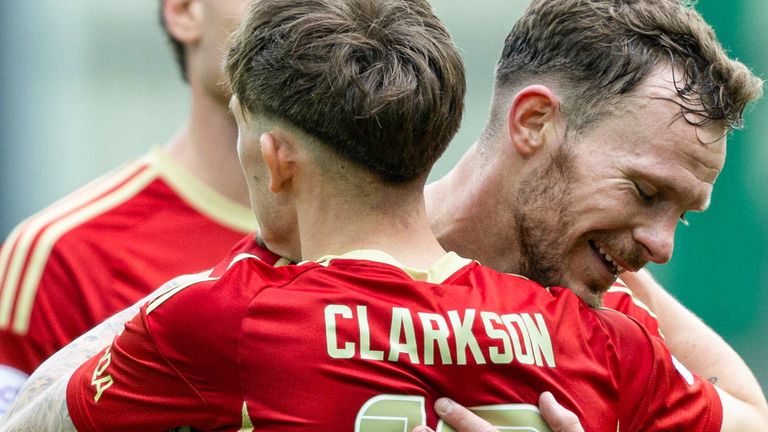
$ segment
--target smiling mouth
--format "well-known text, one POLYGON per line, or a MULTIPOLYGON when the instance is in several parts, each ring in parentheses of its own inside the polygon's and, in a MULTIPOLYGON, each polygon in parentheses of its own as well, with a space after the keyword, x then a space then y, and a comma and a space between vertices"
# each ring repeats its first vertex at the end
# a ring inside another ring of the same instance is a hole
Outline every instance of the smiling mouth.
POLYGON ((591 247, 596 254, 601 260, 609 272, 616 278, 617 278, 619 274, 625 270, 621 265, 617 264, 611 256, 601 247, 592 241, 590 239, 589 243, 591 247))

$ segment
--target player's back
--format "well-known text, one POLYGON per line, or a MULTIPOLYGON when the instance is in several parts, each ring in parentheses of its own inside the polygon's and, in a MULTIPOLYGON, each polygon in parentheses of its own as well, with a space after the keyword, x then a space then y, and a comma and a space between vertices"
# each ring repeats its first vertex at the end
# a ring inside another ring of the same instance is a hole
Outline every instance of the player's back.
POLYGON ((520 277, 502 274, 449 253, 427 272, 407 269, 382 252, 365 251, 309 263, 275 268, 252 255, 240 255, 221 268, 229 269, 220 277, 210 277, 150 302, 111 347, 78 370, 68 389, 68 408, 76 425, 84 430, 130 430, 187 426, 203 430, 317 431, 407 431, 419 424, 438 425, 431 407, 437 397, 449 395, 467 406, 487 406, 482 413, 492 415, 496 427, 543 430, 534 407, 542 390, 552 391, 559 402, 577 414, 588 431, 673 430, 719 431, 721 407, 711 384, 679 374, 659 338, 649 336, 640 325, 617 312, 592 310, 566 288, 546 288, 520 277), (130 416, 113 416, 128 411, 130 416))
MULTIPOLYGON (((718 425, 699 427, 709 421, 713 391, 709 385, 699 382, 689 389, 681 376, 669 377, 657 363, 669 364, 668 353, 636 323, 615 312, 593 310, 564 287, 548 289, 520 277, 497 272, 449 253, 426 273, 406 268, 382 252, 367 251, 275 271, 284 273, 252 298, 244 318, 239 352, 242 386, 251 420, 258 430, 352 430, 359 431, 406 430, 424 422, 434 426, 438 420, 430 409, 436 397, 449 394, 468 406, 487 406, 483 412, 497 419, 496 426, 542 428, 534 409, 541 391, 551 390, 560 402, 578 414, 589 431, 615 431, 620 423, 629 430, 643 424, 643 417, 653 418, 658 403, 686 407, 688 416, 706 413, 697 430, 719 429, 718 425), (681 400, 700 391, 704 396, 681 400), (654 392, 666 392, 668 400, 654 392)), ((660 424, 690 424, 693 418, 659 419, 660 424)))
POLYGON ((619 413, 616 354, 612 352, 599 317, 567 289, 553 292, 522 278, 500 274, 454 255, 447 255, 432 274, 410 275, 397 267, 368 260, 332 259, 329 266, 305 270, 284 287, 271 287, 256 294, 248 309, 241 348, 243 386, 252 420, 259 430, 355 430, 365 431, 406 430, 422 422, 437 423, 430 407, 438 395, 452 395, 466 405, 491 405, 490 410, 513 423, 498 426, 535 427, 535 405, 542 390, 553 390, 561 403, 581 414, 600 412, 586 423, 589 431, 615 431, 619 413))

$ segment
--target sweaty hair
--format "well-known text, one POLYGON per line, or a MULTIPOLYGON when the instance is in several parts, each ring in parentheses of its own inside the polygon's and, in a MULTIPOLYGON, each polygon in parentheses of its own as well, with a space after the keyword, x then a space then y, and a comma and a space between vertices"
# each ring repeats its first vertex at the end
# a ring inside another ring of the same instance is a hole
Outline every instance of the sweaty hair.
MULTIPOLYGON (((712 29, 688 2, 677 0, 533 0, 507 37, 502 55, 497 66, 496 79, 497 92, 507 92, 527 84, 540 77, 547 77, 560 84, 562 108, 568 122, 569 130, 580 131, 597 119, 606 110, 622 100, 620 96, 628 93, 660 66, 673 66, 681 114, 689 123, 699 125, 717 121, 728 130, 741 126, 743 109, 749 103, 762 95, 762 81, 753 75, 742 63, 728 58, 712 29)), ((497 113, 491 118, 506 114, 497 113)))
POLYGON ((458 128, 462 116, 465 79, 462 60, 445 27, 434 15, 426 0, 271 0, 254 2, 233 39, 225 66, 228 82, 246 113, 270 115, 286 121, 315 137, 337 155, 369 171, 388 184, 406 182, 426 173, 445 149, 458 128))
POLYGON ((163 0, 159 0, 159 21, 164 32, 173 50, 175 59, 179 68, 183 81, 188 82, 186 66, 186 55, 185 48, 182 43, 181 43, 173 37, 168 30, 164 14, 164 7, 163 0))

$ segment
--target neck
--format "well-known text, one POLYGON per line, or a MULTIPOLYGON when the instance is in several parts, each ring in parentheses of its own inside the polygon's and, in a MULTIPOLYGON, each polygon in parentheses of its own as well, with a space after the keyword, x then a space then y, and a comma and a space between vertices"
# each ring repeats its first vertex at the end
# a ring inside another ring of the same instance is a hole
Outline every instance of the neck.
MULTIPOLYGON (((405 265, 416 268, 428 268, 446 252, 436 240, 428 222, 422 193, 417 191, 410 193, 393 193, 380 203, 371 205, 361 204, 353 200, 335 197, 328 199, 314 199, 299 209, 299 228, 302 256, 306 260, 314 260, 326 255, 337 255, 360 249, 374 249, 386 252, 405 265)), ((321 194, 312 194, 316 197, 321 194)))
POLYGON ((237 126, 226 105, 219 98, 193 86, 191 111, 187 122, 176 134, 167 146, 167 151, 172 159, 189 171, 194 173, 202 181, 224 196, 245 206, 249 205, 247 187, 241 171, 236 148, 237 136, 237 126))
POLYGON ((432 229, 441 245, 448 250, 452 250, 465 257, 473 259, 501 271, 513 271, 516 251, 512 223, 512 197, 507 188, 512 180, 510 174, 500 171, 503 167, 499 160, 501 156, 488 157, 482 153, 481 146, 476 142, 452 170, 442 178, 427 186, 425 193, 427 213, 432 229))

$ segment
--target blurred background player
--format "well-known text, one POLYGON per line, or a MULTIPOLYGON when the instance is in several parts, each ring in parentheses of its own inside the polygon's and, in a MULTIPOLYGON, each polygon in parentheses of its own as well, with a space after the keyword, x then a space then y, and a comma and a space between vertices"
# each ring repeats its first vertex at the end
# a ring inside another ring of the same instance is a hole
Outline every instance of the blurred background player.
POLYGON ((114 313, 135 302, 174 276, 204 270, 216 262, 243 236, 256 230, 256 223, 248 206, 248 199, 235 148, 236 126, 227 106, 230 94, 224 86, 220 64, 226 39, 235 27, 249 0, 163 0, 161 13, 164 27, 173 42, 184 78, 189 83, 190 111, 185 122, 165 146, 154 148, 145 156, 83 187, 21 223, 10 235, 0 250, 0 386, 3 390, 0 411, 4 411, 27 376, 45 359, 76 337, 114 313))

